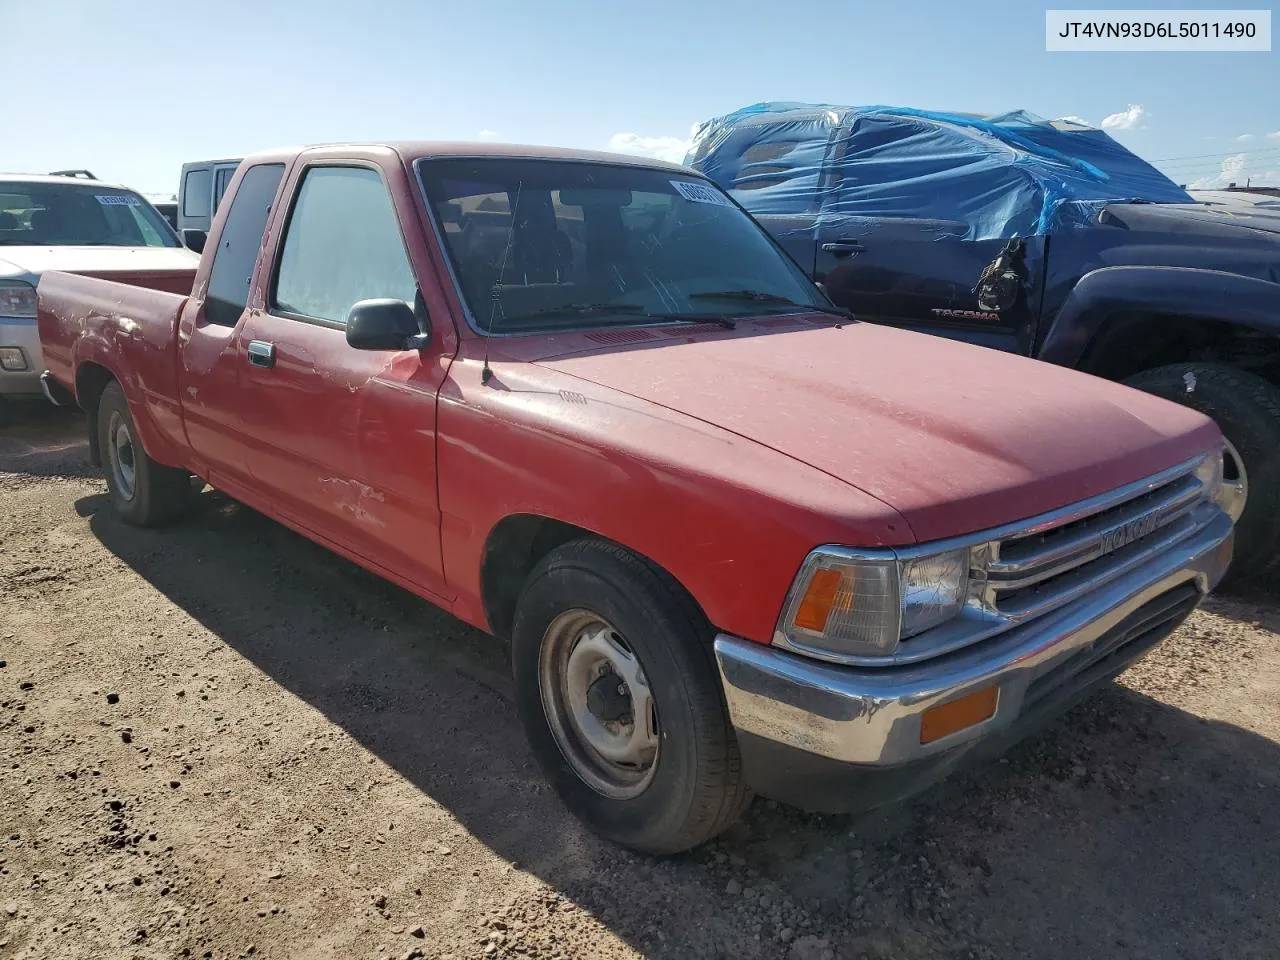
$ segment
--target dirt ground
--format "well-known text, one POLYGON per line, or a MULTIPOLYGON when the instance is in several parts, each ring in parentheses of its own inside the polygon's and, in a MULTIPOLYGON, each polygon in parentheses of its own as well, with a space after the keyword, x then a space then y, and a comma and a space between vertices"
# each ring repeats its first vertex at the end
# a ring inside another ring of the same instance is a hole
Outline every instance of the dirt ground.
POLYGON ((133 531, 112 518, 74 417, 50 415, 0 435, 0 958, 696 957, 739 958, 1278 958, 1280 944, 1280 606, 1260 597, 1215 597, 1173 638, 1106 691, 998 763, 959 776, 913 803, 860 819, 812 816, 757 799, 744 822, 718 842, 681 858, 657 862, 597 841, 566 814, 533 765, 514 713, 501 650, 483 635, 210 491, 193 518, 165 531, 133 531))

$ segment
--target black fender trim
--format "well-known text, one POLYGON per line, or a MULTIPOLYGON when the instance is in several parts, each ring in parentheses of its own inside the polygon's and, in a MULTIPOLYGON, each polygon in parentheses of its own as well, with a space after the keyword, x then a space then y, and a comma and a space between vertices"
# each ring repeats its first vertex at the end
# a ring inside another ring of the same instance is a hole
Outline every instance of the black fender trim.
POLYGON ((1068 367, 1078 366, 1092 340, 1115 313, 1139 310, 1146 313, 1213 319, 1280 334, 1280 284, 1221 271, 1179 267, 1126 265, 1100 268, 1085 275, 1077 283, 1051 323, 1036 357, 1043 360, 1068 367))

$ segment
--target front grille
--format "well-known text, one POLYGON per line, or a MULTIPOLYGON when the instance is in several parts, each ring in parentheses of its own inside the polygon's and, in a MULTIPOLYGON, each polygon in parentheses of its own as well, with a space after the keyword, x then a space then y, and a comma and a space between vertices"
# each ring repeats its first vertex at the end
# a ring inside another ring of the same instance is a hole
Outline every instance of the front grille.
POLYGON ((1021 523, 966 539, 970 557, 970 589, 962 615, 904 641, 892 657, 858 661, 878 665, 906 664, 941 656, 996 637, 1013 628, 1084 598, 1171 550, 1221 515, 1197 473, 1198 460, 1109 493, 1021 523))
POLYGON ((985 566, 987 606, 1002 617, 1020 621, 1037 616, 1133 566, 1153 553, 1167 548, 1196 529, 1195 508, 1204 501, 1204 490, 1197 476, 1187 471, 1129 499, 1094 513, 1027 534, 1017 534, 995 542, 985 566))

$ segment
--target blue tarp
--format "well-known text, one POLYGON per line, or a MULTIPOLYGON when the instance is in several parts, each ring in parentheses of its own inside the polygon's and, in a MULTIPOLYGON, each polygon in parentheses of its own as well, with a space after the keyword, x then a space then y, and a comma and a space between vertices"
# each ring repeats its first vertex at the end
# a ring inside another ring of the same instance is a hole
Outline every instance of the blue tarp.
POLYGON ((839 217, 907 217, 938 221, 940 232, 975 240, 1038 235, 1088 220, 1107 202, 1193 203, 1192 198, 1169 179, 1100 130, 1068 121, 1046 121, 1022 110, 993 117, 882 106, 858 107, 765 101, 701 124, 686 160, 733 194, 753 214, 814 214, 820 219, 839 217))

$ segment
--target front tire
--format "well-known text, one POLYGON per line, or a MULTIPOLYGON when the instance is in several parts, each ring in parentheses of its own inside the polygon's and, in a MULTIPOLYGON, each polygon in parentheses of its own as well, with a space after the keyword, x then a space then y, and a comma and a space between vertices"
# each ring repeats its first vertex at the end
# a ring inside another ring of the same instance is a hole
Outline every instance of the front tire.
POLYGON ((519 712, 536 760, 568 809, 603 837, 645 853, 667 855, 693 848, 723 831, 739 817, 750 798, 714 662, 710 627, 690 597, 665 572, 614 544, 582 539, 554 549, 534 568, 519 600, 513 629, 512 656, 519 712))
POLYGON ((1231 574, 1234 580, 1257 578, 1275 567, 1280 550, 1280 390, 1258 376, 1224 364, 1190 362, 1146 370, 1124 381, 1127 385, 1195 409, 1216 421, 1228 443, 1224 476, 1228 486, 1226 507, 1236 518, 1235 554, 1231 574))
POLYGON ((143 448, 125 397, 118 383, 112 381, 102 392, 97 409, 97 424, 99 444, 105 469, 110 502, 117 514, 130 525, 145 527, 164 525, 180 517, 189 508, 192 492, 190 476, 187 472, 160 464, 150 458, 143 448))

